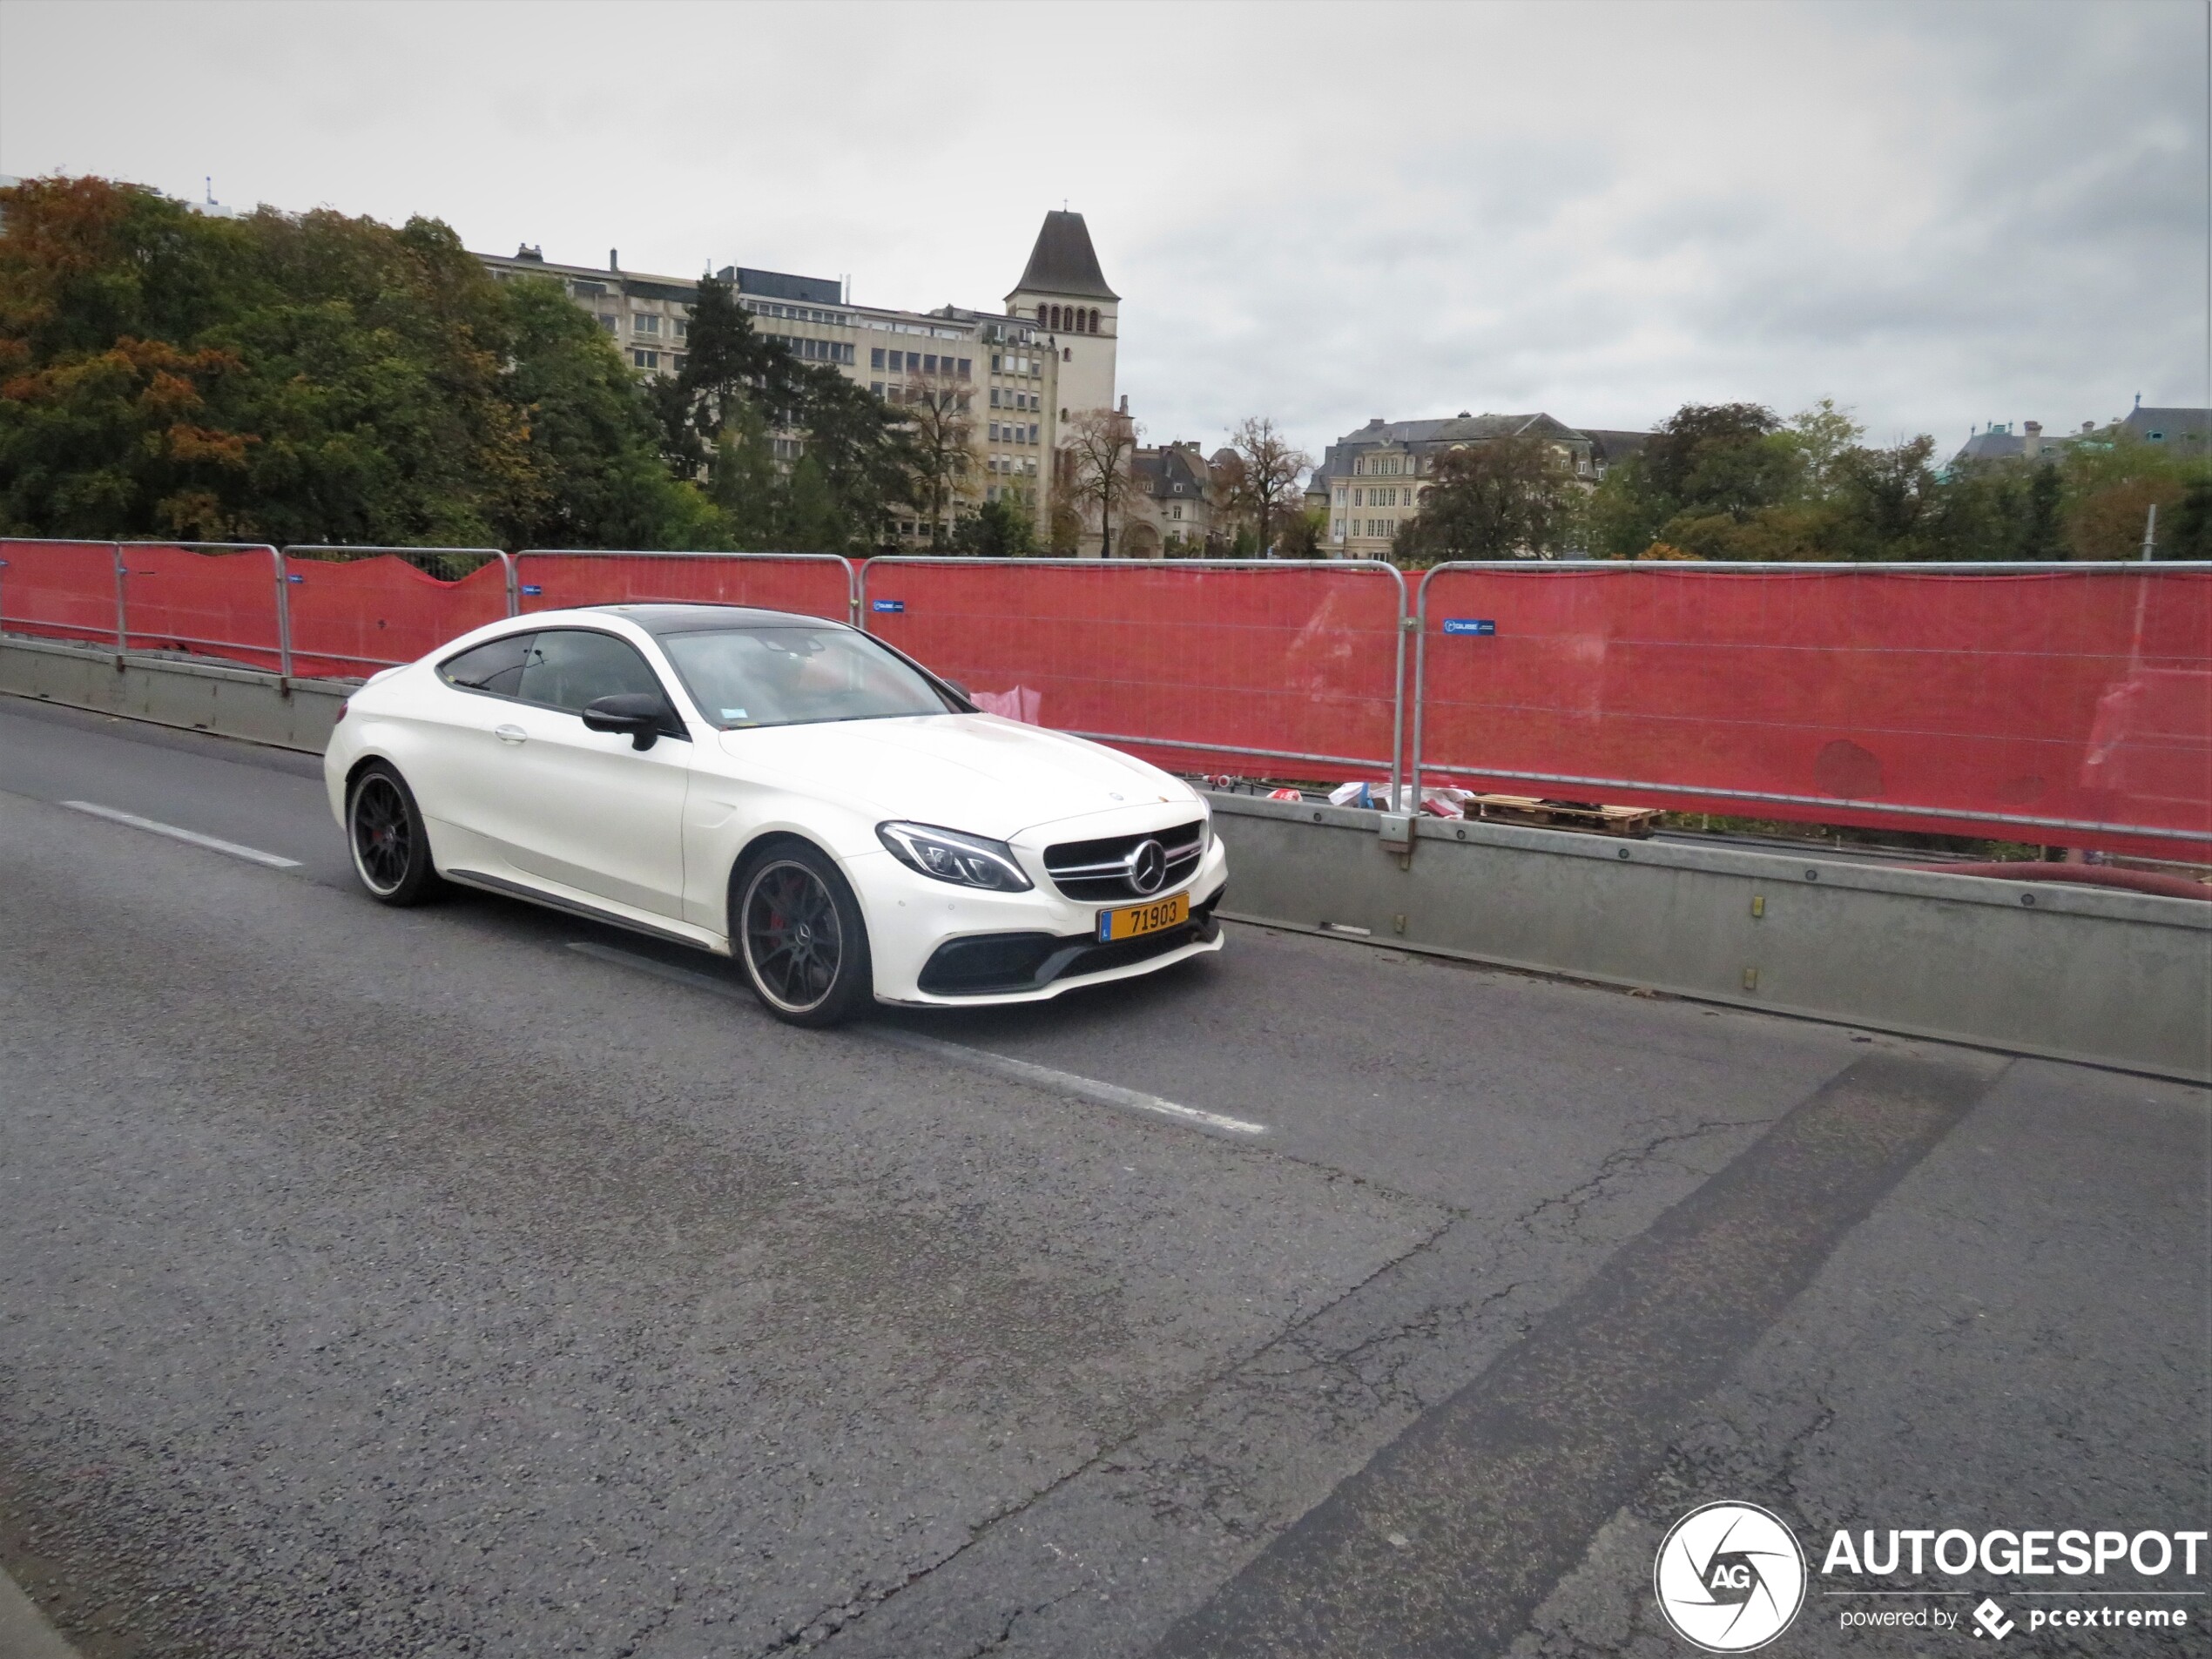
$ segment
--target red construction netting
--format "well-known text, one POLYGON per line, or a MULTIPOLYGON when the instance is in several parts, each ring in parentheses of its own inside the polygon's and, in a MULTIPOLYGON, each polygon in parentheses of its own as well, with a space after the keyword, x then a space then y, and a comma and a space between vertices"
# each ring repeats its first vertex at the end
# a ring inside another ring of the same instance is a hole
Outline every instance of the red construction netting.
POLYGON ((320 549, 313 553, 288 552, 286 561, 293 674, 304 678, 356 678, 422 658, 445 642, 508 614, 505 569, 498 556, 472 550, 419 550, 354 556, 320 549), (419 567, 418 561, 462 569, 477 559, 482 562, 455 580, 443 580, 419 567))
POLYGON ((91 640, 111 645, 117 642, 115 548, 111 543, 0 540, 0 631, 58 639, 91 640))
POLYGON ((1426 590, 1420 755, 1425 778, 1511 792, 1838 825, 1943 833, 2174 857, 2202 856, 2212 838, 2212 571, 2150 565, 1998 573, 1883 570, 1732 571, 1679 566, 1581 569, 1504 567, 1436 571, 1426 590))
POLYGON ((1207 772, 1239 769, 1321 779, 1386 777, 1393 748, 1403 586, 1394 569, 1380 564, 1207 566, 1193 563, 1055 560, 1035 563, 878 559, 864 566, 863 625, 937 671, 962 683, 992 711, 1136 750, 1159 764, 1207 772))
POLYGON ((760 606, 846 623, 851 619, 852 568, 845 559, 827 555, 705 555, 531 550, 516 555, 516 577, 522 611, 628 602, 705 602, 760 606))
POLYGON ((270 546, 198 549, 188 545, 125 543, 121 544, 126 648, 132 651, 175 651, 275 672, 280 665, 277 555, 270 546))

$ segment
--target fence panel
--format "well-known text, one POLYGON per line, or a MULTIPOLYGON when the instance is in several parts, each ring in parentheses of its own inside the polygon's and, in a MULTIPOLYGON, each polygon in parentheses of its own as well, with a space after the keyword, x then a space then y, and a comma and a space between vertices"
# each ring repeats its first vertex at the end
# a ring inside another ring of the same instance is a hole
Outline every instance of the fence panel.
POLYGON ((120 643, 114 543, 62 541, 24 538, 0 540, 0 631, 57 639, 96 641, 113 647, 120 643))
POLYGON ((264 544, 125 542, 119 544, 126 650, 185 652, 273 672, 282 671, 282 625, 278 595, 279 558, 275 548, 264 544))
POLYGON ((383 668, 415 660, 462 633, 509 615, 509 556, 494 549, 296 547, 285 549, 284 563, 293 673, 304 678, 364 678, 383 668))
POLYGON ((1511 792, 1858 826, 1901 828, 2170 856, 2201 855, 2212 842, 2212 567, 2175 565, 1757 567, 1552 564, 1438 567, 1421 589, 1414 765, 1428 777, 1511 792))
POLYGON ((516 556, 519 610, 525 612, 575 606, 632 602, 695 602, 739 604, 792 611, 843 623, 851 621, 855 578, 849 561, 829 554, 709 554, 673 552, 529 550, 516 556))
POLYGON ((1199 772, 1237 768, 1316 779, 1395 779, 1400 735, 1405 588, 1398 571, 1382 563, 1024 560, 881 557, 862 567, 862 624, 1004 712, 1137 752, 1156 763, 1199 772))

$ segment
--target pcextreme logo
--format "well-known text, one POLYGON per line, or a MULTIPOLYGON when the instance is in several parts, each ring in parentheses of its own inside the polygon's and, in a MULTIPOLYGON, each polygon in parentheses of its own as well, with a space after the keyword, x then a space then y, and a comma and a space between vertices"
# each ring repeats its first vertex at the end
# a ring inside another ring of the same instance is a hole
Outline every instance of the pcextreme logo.
POLYGON ((1655 1565, 1655 1595, 1668 1622, 1685 1641, 1712 1653, 1741 1653, 1764 1647, 1789 1629, 1807 1594, 1807 1568, 1804 1554, 1788 1527, 1772 1514, 1754 1505, 1722 1501, 1702 1506, 1678 1520, 1662 1541, 1655 1565))

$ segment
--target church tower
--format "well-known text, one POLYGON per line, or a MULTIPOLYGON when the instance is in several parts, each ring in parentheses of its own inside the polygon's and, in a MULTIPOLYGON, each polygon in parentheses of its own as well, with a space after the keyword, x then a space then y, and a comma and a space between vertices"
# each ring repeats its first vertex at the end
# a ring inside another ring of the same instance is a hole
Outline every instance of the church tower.
POLYGON ((1104 279, 1082 213, 1057 210, 1048 212, 1021 280, 1007 298, 1008 315, 1031 320, 1058 358, 1054 433, 1063 434, 1067 421, 1085 409, 1116 408, 1116 355, 1118 298, 1104 279))

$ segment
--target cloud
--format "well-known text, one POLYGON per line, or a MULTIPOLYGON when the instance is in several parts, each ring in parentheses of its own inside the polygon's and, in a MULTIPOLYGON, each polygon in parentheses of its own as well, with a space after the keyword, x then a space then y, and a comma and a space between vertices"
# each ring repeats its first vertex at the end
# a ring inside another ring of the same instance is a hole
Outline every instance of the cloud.
POLYGON ((553 257, 682 273, 732 261, 853 278, 859 298, 891 304, 995 306, 1021 268, 1042 212, 1065 199, 1087 213, 1108 277, 1124 295, 1121 383, 1153 435, 1213 440, 1242 415, 1270 412, 1313 448, 1370 417, 1541 408, 1589 425, 1644 426, 1687 400, 1749 398, 1789 411, 1833 395, 1882 435, 1928 429, 1949 443, 1975 421, 2039 418, 2054 426, 2205 395, 2206 17, 2198 4, 1082 6, 64 5, 0 5, 0 171, 95 170, 192 193, 209 172, 224 199, 448 219, 475 247, 541 242, 553 257), (99 98, 52 65, 98 63, 99 98))

